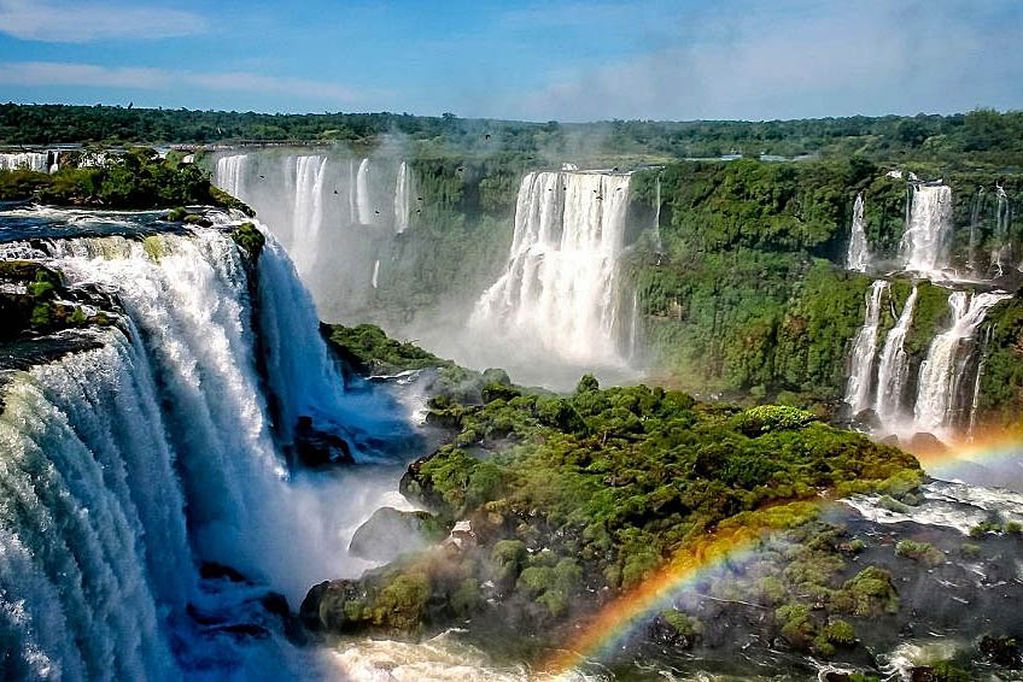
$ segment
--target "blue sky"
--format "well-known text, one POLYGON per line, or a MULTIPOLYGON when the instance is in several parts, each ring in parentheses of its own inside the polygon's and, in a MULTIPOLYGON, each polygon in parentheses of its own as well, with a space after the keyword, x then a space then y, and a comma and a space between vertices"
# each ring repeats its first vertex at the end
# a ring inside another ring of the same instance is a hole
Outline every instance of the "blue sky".
POLYGON ((135 0, 0 0, 0 97, 1 101, 95 103, 269 111, 389 111, 544 120, 731 118, 761 119, 835 115, 964 111, 980 106, 1023 109, 1023 0, 846 0, 839 2, 816 0, 620 0, 616 2, 490 2, 486 1, 394 2, 135 0))

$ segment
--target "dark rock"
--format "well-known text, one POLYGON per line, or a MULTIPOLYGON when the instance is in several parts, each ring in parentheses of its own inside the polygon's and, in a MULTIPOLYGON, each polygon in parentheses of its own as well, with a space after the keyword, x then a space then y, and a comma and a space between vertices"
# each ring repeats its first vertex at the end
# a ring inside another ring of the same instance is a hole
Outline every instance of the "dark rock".
POLYGON ((851 423, 852 426, 858 429, 874 432, 880 429, 882 425, 878 416, 873 409, 866 409, 853 416, 851 423))
POLYGON ((314 425, 311 417, 301 415, 296 422, 294 449, 301 463, 310 467, 322 467, 336 465, 354 464, 355 462, 347 442, 337 434, 317 429, 314 425))
POLYGON ((368 599, 365 588, 357 581, 341 579, 322 582, 310 589, 300 606, 299 617, 302 623, 311 631, 324 631, 336 633, 344 633, 351 630, 355 622, 346 610, 346 604, 367 603, 368 599))
POLYGON ((913 453, 927 455, 936 455, 945 453, 949 449, 936 437, 932 433, 918 432, 912 436, 906 447, 907 450, 913 453))
POLYGON ((996 665, 1016 670, 1023 667, 1023 653, 1017 638, 1006 636, 997 637, 989 635, 984 635, 978 644, 978 649, 985 658, 996 665))
POLYGON ((200 567, 200 578, 210 580, 227 580, 233 582, 246 583, 250 582, 246 576, 232 567, 216 562, 204 562, 200 567))
POLYGON ((251 638, 264 639, 270 636, 269 630, 265 627, 261 625, 253 623, 239 623, 235 624, 225 625, 218 628, 220 631, 240 637, 251 638))
POLYGON ((418 551, 431 544, 430 531, 427 524, 431 516, 425 512, 404 512, 388 507, 383 507, 375 511, 370 518, 357 529, 353 536, 349 549, 351 554, 365 559, 383 562, 390 562, 402 555, 418 551))

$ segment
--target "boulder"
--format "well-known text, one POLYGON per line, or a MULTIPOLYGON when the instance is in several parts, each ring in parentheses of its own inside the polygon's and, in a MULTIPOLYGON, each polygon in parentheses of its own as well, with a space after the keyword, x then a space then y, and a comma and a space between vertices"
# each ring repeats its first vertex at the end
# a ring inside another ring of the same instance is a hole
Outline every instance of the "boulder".
POLYGON ((906 449, 914 454, 923 455, 939 455, 944 453, 948 450, 947 446, 931 433, 923 432, 919 432, 914 434, 906 445, 906 449))
POLYGON ((383 507, 376 510, 369 519, 355 531, 348 550, 352 555, 373 561, 390 562, 404 554, 418 551, 430 545, 434 535, 431 531, 430 524, 431 516, 426 512, 407 512, 388 507, 383 507))
POLYGON ((306 466, 317 468, 325 466, 355 464, 348 442, 336 434, 316 428, 310 416, 300 416, 297 421, 294 438, 294 450, 299 461, 306 466))

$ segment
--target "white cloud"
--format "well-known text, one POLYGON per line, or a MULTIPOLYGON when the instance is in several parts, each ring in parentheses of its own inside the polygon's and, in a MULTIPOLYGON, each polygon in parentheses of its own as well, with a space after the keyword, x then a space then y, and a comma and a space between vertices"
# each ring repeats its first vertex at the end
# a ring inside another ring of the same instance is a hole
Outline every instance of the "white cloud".
POLYGON ((894 3, 879 0, 839 4, 791 0, 764 7, 750 4, 744 11, 732 5, 727 16, 701 18, 705 25, 686 27, 687 40, 675 40, 671 46, 601 66, 553 73, 547 85, 502 106, 518 106, 512 114, 534 119, 654 118, 661 119, 723 118, 766 118, 965 110, 976 106, 1017 107, 1023 106, 1023 57, 1018 37, 1023 23, 1010 2, 995 0, 984 6, 964 2, 894 3))
POLYGON ((78 2, 66 0, 0 0, 0 31, 24 40, 61 43, 85 43, 119 39, 145 40, 185 36, 204 32, 208 26, 206 20, 198 14, 166 8, 139 6, 143 3, 78 2))
POLYGON ((225 91, 283 94, 325 104, 352 104, 363 100, 363 94, 340 84, 330 82, 287 78, 247 72, 194 72, 142 67, 110 67, 88 64, 60 62, 0 62, 0 84, 24 86, 72 86, 158 90, 184 85, 214 91, 225 91))

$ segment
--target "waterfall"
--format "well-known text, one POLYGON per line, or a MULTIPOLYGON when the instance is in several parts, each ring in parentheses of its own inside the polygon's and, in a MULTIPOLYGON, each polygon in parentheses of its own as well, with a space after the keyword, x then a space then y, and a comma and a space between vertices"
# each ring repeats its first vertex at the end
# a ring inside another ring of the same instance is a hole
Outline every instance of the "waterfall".
POLYGON ((888 283, 883 280, 876 280, 866 295, 866 309, 864 323, 858 332, 853 343, 849 376, 844 401, 850 406, 853 417, 871 406, 870 393, 873 385, 874 371, 877 349, 877 341, 882 299, 888 288, 888 283))
POLYGON ((968 268, 971 273, 978 273, 977 250, 979 245, 981 221, 985 197, 984 187, 980 187, 977 191, 972 202, 970 222, 968 261, 968 268))
POLYGON ((379 269, 380 265, 380 260, 378 259, 374 261, 372 276, 371 279, 371 285, 374 289, 378 288, 379 269))
POLYGON ((564 171, 528 173, 523 179, 518 193, 512 246, 506 271, 478 300, 470 323, 474 326, 485 326, 527 342, 537 342, 543 349, 569 360, 586 363, 620 363, 615 336, 617 323, 615 311, 617 260, 624 245, 630 175, 564 171))
POLYGON ((638 291, 633 290, 628 343, 628 360, 635 360, 638 348, 638 334, 640 320, 638 298, 638 291))
POLYGON ((977 422, 977 415, 980 402, 983 373, 986 361, 986 350, 991 338, 993 328, 989 324, 987 328, 987 333, 983 343, 979 350, 980 357, 975 374, 973 392, 970 404, 968 427, 968 434, 972 440, 975 433, 977 422))
POLYGON ((0 170, 25 170, 43 173, 48 172, 50 167, 49 161, 51 157, 49 152, 9 152, 5 153, 0 153, 0 170))
POLYGON ((863 193, 857 195, 854 205, 851 232, 847 255, 847 269, 865 273, 869 265, 870 255, 865 230, 864 207, 863 193))
MULTIPOLYGON (((195 229, 192 235, 156 235, 142 241, 117 237, 64 239, 17 247, 23 255, 39 247, 71 286, 92 284, 114 294, 123 312, 119 325, 89 332, 98 347, 10 376, 2 388, 0 422, 0 645, 6 653, 3 672, 14 679, 178 679, 194 648, 201 673, 217 677, 218 647, 240 647, 232 637, 214 643, 186 614, 193 604, 223 608, 220 593, 199 589, 198 563, 212 561, 226 564, 285 593, 294 606, 316 581, 343 574, 344 544, 324 520, 337 505, 339 490, 329 489, 322 500, 290 479, 278 447, 268 403, 276 401, 286 427, 300 414, 344 424, 356 418, 319 333, 312 304, 280 246, 269 237, 258 264, 257 306, 250 299, 249 270, 225 230, 195 229), (262 343, 257 345, 252 311, 257 310, 262 343), (265 354, 265 379, 257 370, 265 354)), ((257 662, 261 674, 277 679, 280 657, 257 662)), ((258 588, 246 587, 248 598, 259 599, 258 588)), ((239 667, 253 656, 237 652, 239 667)))
POLYGON ((247 154, 235 154, 217 158, 214 175, 214 183, 233 197, 241 198, 244 188, 248 158, 247 154))
POLYGON ((886 336, 878 366, 878 374, 877 389, 874 406, 875 412, 882 424, 889 427, 903 416, 903 399, 909 372, 909 358, 904 346, 906 336, 912 323, 915 305, 919 290, 914 286, 895 325, 886 336))
POLYGON ((901 248, 904 268, 909 271, 925 273, 929 275, 938 275, 949 266, 949 254, 951 243, 952 223, 952 199, 951 188, 942 184, 914 184, 906 228, 902 239, 901 248))
POLYGON ((921 365, 915 407, 915 418, 917 427, 940 435, 949 427, 962 420, 958 414, 962 380, 966 374, 966 365, 970 358, 974 333, 983 321, 988 310, 1000 301, 1011 296, 1007 294, 983 292, 971 295, 963 291, 955 291, 950 294, 948 303, 952 317, 951 326, 932 340, 926 358, 921 365))
POLYGON ((319 253, 319 244, 318 239, 323 216, 323 186, 327 157, 307 155, 298 157, 294 160, 295 174, 295 198, 292 222, 293 245, 292 258, 300 272, 312 271, 319 253))
POLYGON ((358 220, 358 224, 369 225, 375 223, 369 184, 370 161, 367 157, 361 160, 358 168, 356 184, 356 200, 358 220))
POLYGON ((348 181, 347 185, 348 189, 349 209, 349 223, 353 225, 358 223, 357 192, 357 187, 356 183, 357 173, 354 159, 349 159, 348 168, 348 181))
POLYGON ((410 211, 411 177, 409 171, 407 162, 402 161, 399 167, 395 188, 394 199, 394 212, 395 218, 394 229, 397 234, 403 233, 409 226, 410 211))
POLYGON ((1010 239, 1010 231, 1012 218, 1011 205, 1004 189, 999 186, 996 190, 997 203, 996 208, 996 221, 994 233, 995 246, 991 254, 991 265, 995 276, 1001 278, 1004 274, 1005 266, 1011 262, 1012 250, 1010 239))
POLYGON ((662 198, 661 177, 659 172, 656 179, 655 192, 655 209, 653 225, 655 240, 655 248, 658 253, 663 252, 663 247, 660 226, 660 220, 662 204, 662 198))

